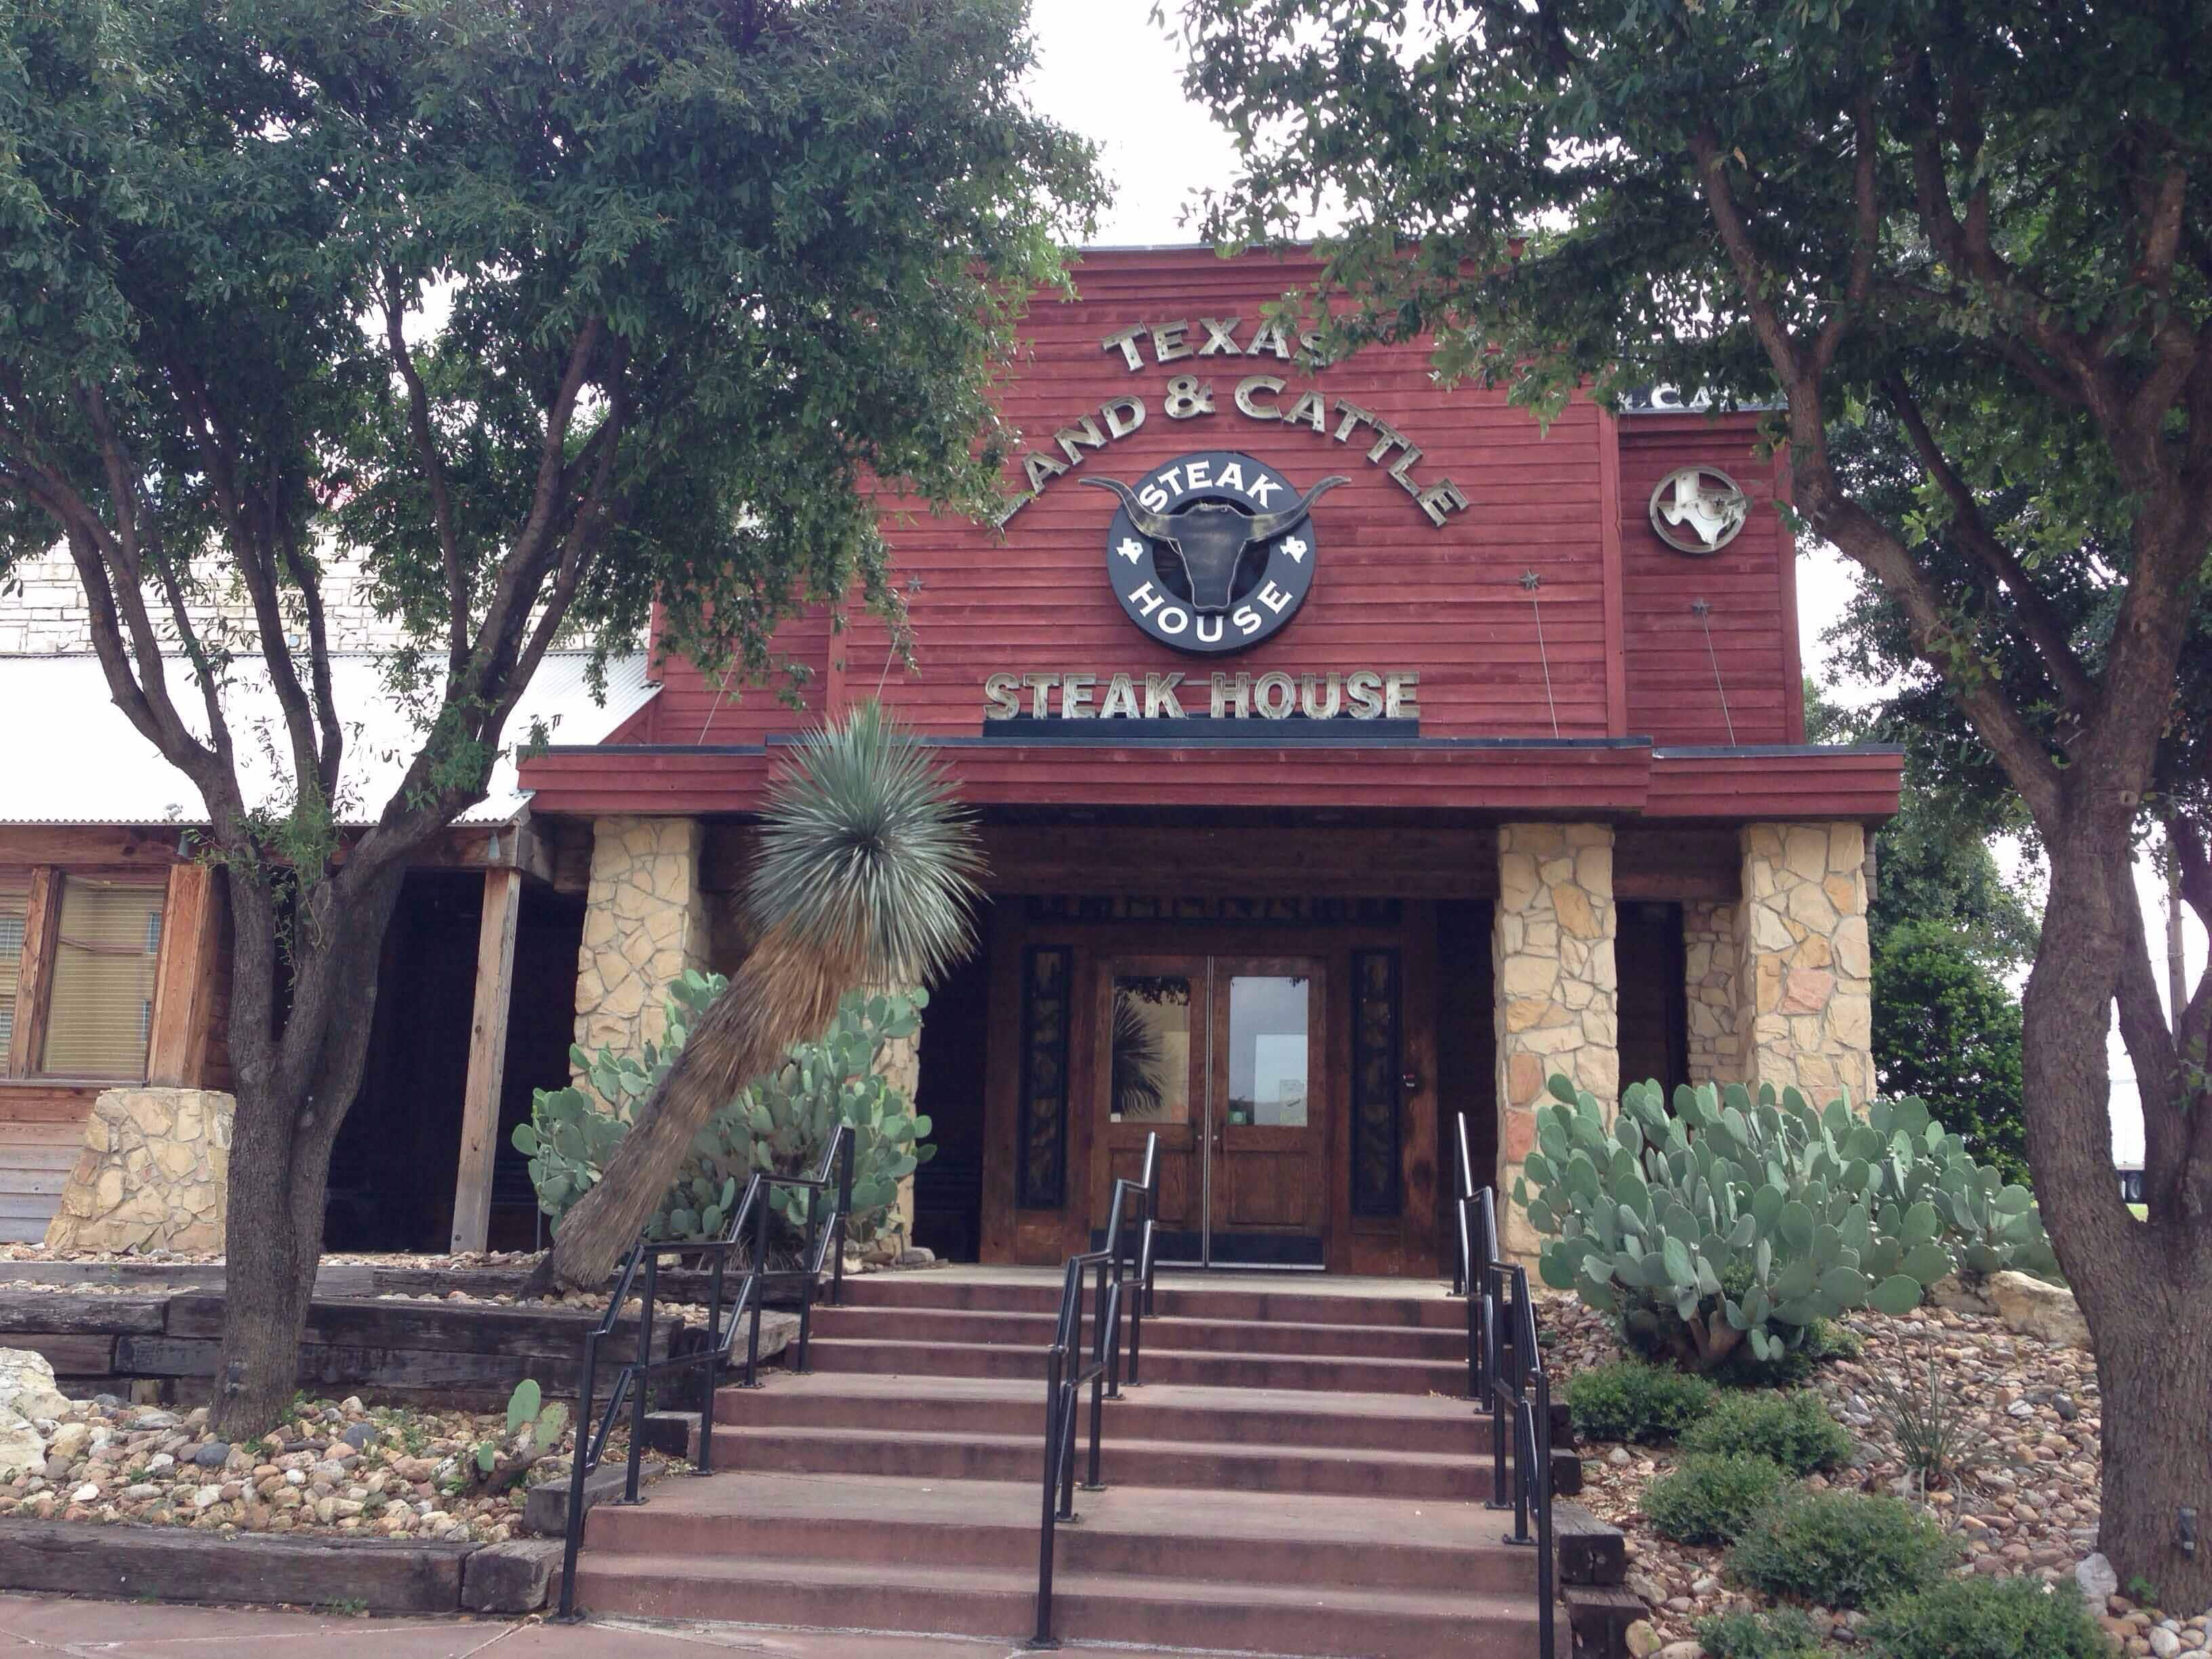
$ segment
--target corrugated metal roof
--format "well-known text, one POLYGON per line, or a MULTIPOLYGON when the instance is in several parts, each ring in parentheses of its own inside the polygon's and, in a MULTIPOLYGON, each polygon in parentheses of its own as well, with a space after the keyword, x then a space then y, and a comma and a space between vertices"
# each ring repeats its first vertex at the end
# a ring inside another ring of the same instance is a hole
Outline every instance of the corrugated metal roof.
MULTIPOLYGON (((207 811, 195 787, 143 738, 112 701, 100 665, 90 653, 0 657, 0 823, 130 824, 206 823, 207 811)), ((422 741, 415 711, 390 690, 381 653, 338 653, 331 659, 333 696, 346 732, 339 817, 348 826, 374 822, 422 741)), ((605 702, 595 702, 586 679, 589 653, 555 652, 545 656, 505 729, 508 744, 526 741, 541 724, 550 741, 586 744, 603 741, 656 694, 642 651, 610 659, 605 702)), ((268 805, 287 770, 269 751, 289 752, 289 739, 264 668, 240 665, 221 699, 249 799, 268 805)), ((461 816, 463 824, 511 822, 526 805, 511 749, 495 765, 487 799, 461 816)), ((205 708, 185 663, 172 659, 167 677, 171 697, 194 732, 205 735, 205 708)))

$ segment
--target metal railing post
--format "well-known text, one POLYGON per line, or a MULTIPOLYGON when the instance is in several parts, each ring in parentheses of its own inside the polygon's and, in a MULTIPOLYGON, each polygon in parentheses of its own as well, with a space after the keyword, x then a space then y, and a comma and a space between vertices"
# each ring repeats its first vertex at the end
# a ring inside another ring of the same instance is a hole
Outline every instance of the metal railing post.
POLYGON ((817 1231, 818 1188, 806 1188, 806 1214, 800 1258, 801 1300, 796 1373, 804 1374, 807 1369, 815 1278, 813 1265, 817 1231))
POLYGON ((1047 1408, 1038 1580, 1034 1632, 1029 1646, 1041 1650, 1057 1649, 1058 1644, 1052 1632, 1052 1607, 1055 1530, 1060 1483, 1054 1450, 1060 1440, 1059 1419, 1062 1375, 1066 1354, 1056 1341, 1048 1352, 1047 1408))
MULTIPOLYGON (((1468 1351, 1467 1358, 1468 1398, 1481 1405, 1483 1398, 1479 1323, 1480 1300, 1475 1290, 1470 1258, 1461 1293, 1463 1298, 1468 1351)), ((1474 1200, 1471 1194, 1461 1198, 1458 1207, 1459 1231, 1464 1255, 1474 1237, 1470 1212, 1474 1200)))
POLYGON ((589 1442, 592 1437, 592 1419, 599 1339, 597 1331, 587 1333, 571 1463, 568 1498, 564 1522, 564 1562, 557 1620, 565 1622, 575 1620, 574 1584, 581 1539, 589 1442))
POLYGON ((759 1387, 757 1371, 763 1307, 765 1298, 769 1229, 769 1193, 766 1182, 757 1173, 752 1179, 754 1211, 751 1275, 753 1280, 744 1385, 748 1389, 759 1387))
POLYGON ((1495 1289, 1497 1269, 1494 1264, 1484 1269, 1482 1290, 1485 1361, 1483 1370, 1492 1420, 1492 1490, 1485 1507, 1499 1511, 1511 1506, 1507 1471, 1509 1413, 1504 1404, 1508 1390, 1498 1366, 1498 1332, 1502 1321, 1495 1289))
POLYGON ((638 1504, 645 1419, 650 1390, 651 1340, 656 1298, 659 1254, 649 1250, 646 1255, 644 1286, 641 1293, 641 1315, 632 1369, 631 1424, 623 1501, 626 1504, 638 1504))
POLYGON ((726 1252, 717 1249, 712 1252, 707 1331, 707 1355, 702 1368, 701 1413, 696 1473, 702 1475, 712 1474, 714 1429, 722 1349, 721 1308, 724 1288, 726 1252))
POLYGON ((1550 1388, 1547 1374, 1539 1367, 1531 1372, 1534 1407, 1533 1438, 1535 1442, 1534 1466, 1532 1475, 1537 1497, 1534 1505, 1537 1534, 1540 1638, 1544 1655, 1553 1654, 1556 1589, 1552 1507, 1550 1388))
POLYGON ((848 1232, 854 1176, 854 1136, 849 1125, 841 1126, 835 1149, 838 1184, 838 1203, 836 1224, 836 1251, 832 1273, 831 1300, 833 1306, 842 1304, 845 1252, 848 1232))

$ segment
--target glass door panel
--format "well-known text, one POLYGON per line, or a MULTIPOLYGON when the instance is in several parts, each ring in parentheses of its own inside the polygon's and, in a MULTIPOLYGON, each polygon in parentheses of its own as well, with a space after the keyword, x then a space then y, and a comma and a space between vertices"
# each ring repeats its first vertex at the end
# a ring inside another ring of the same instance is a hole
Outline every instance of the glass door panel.
POLYGON ((1160 1139, 1157 1260, 1179 1263, 1201 1262, 1204 1250, 1204 1141, 1208 997, 1207 963, 1203 957, 1146 957, 1113 958, 1102 964, 1099 1042, 1094 1074, 1101 1082, 1097 1145, 1103 1153, 1091 1158, 1090 1225, 1093 1249, 1103 1245, 1115 1179, 1140 1180, 1146 1138, 1156 1132, 1160 1139))
POLYGON ((1323 1154, 1326 1115, 1314 1096, 1322 1069, 1316 1039, 1322 1025, 1322 963, 1313 959, 1216 959, 1212 962, 1217 1054, 1213 1071, 1214 1130, 1209 1165, 1208 1261, 1220 1265, 1321 1266, 1328 1207, 1323 1154))

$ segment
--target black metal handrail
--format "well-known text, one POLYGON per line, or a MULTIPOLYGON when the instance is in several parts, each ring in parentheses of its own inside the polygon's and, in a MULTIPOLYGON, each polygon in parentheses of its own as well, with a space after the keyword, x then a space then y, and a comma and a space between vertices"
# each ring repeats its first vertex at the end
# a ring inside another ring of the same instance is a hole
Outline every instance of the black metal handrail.
MULTIPOLYGON (((1502 1541, 1535 1547, 1537 1565, 1540 1654, 1549 1659, 1554 1654, 1556 1579, 1553 1518, 1551 1388, 1542 1362, 1534 1307, 1526 1267, 1498 1259, 1495 1190, 1487 1187, 1460 1201, 1460 1227, 1470 1267, 1467 1282, 1472 1392, 1492 1419, 1492 1492, 1487 1508, 1513 1512, 1513 1527, 1502 1541)), ((1465 1161, 1465 1133, 1462 1120, 1461 1160, 1465 1161)))
POLYGON ((714 1398, 741 1325, 748 1330, 743 1387, 757 1387, 762 1313, 771 1281, 797 1278, 802 1284, 796 1370, 805 1371, 816 1285, 826 1266, 831 1276, 830 1305, 842 1300, 844 1255, 853 1189, 854 1139, 850 1125, 839 1124, 816 1176, 794 1177, 754 1172, 720 1237, 711 1240, 665 1240, 641 1235, 625 1259, 605 1316, 586 1339, 567 1510, 559 1621, 575 1620, 574 1583, 583 1530, 587 1475, 598 1468, 626 1402, 631 1410, 623 1504, 638 1504, 645 1423, 653 1378, 689 1370, 701 1371, 698 1474, 712 1473, 714 1398), (660 1260, 666 1255, 710 1260, 706 1342, 694 1352, 653 1359, 651 1348, 660 1260), (613 1333, 640 1275, 643 1274, 635 1355, 622 1369, 595 1425, 592 1416, 600 1344, 613 1333), (777 1271, 767 1267, 772 1191, 779 1188, 808 1194, 799 1267, 777 1271), (741 1247, 750 1250, 745 1277, 724 1319, 725 1271, 729 1256, 741 1247), (833 1208, 826 1217, 819 1210, 823 1194, 833 1194, 833 1208))
POLYGON ((1139 1386, 1142 1321, 1152 1306, 1158 1139, 1156 1133, 1147 1136, 1141 1181, 1115 1180, 1103 1248, 1067 1258, 1054 1340, 1048 1352, 1038 1584, 1031 1649, 1057 1649, 1052 1630, 1053 1580, 1058 1521, 1074 1519, 1075 1418, 1082 1389, 1091 1386, 1089 1447, 1085 1491, 1102 1491, 1102 1439, 1104 1400, 1121 1397, 1121 1322, 1124 1308, 1125 1201, 1139 1206, 1142 1220, 1136 1236, 1135 1276, 1127 1305, 1129 1316, 1128 1385, 1139 1386), (1095 1271, 1089 1355, 1079 1364, 1085 1276, 1095 1271))
POLYGON ((1458 1249, 1452 1294, 1465 1297, 1467 1341, 1467 1396, 1481 1413, 1492 1414, 1493 1406, 1489 1389, 1484 1384, 1484 1353, 1491 1326, 1483 1313, 1490 1294, 1482 1268, 1498 1258, 1498 1231, 1493 1188, 1474 1188, 1467 1115, 1455 1115, 1455 1206, 1458 1249))

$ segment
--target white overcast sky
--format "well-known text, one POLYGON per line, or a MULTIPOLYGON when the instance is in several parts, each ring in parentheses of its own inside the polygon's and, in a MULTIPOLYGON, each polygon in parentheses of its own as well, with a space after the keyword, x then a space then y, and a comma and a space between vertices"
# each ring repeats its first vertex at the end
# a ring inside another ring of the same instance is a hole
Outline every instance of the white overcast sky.
MULTIPOLYGON (((1225 133, 1181 93, 1183 54, 1179 43, 1147 21, 1149 0, 1033 0, 1033 18, 1041 58, 1031 83, 1039 108, 1097 142, 1116 196, 1099 225, 1097 240, 1106 245, 1158 245, 1195 240, 1186 217, 1199 191, 1227 184, 1235 171, 1235 152, 1225 133)), ((1838 617, 1853 586, 1849 567, 1832 549, 1820 548, 1802 554, 1798 568, 1802 657, 1808 673, 1824 678, 1827 653, 1820 637, 1838 617)), ((2115 1035, 2112 1044, 2115 1155, 2122 1163, 2141 1160, 2142 1131, 2130 1068, 2115 1035)), ((2163 950, 2166 911, 2161 885, 2147 867, 2137 872, 2148 921, 2156 947, 2163 950)), ((2183 930, 2192 976, 2204 969, 2205 944, 2202 930, 2186 921, 2183 930)), ((1851 687, 1838 691, 1849 702, 1851 687)))

